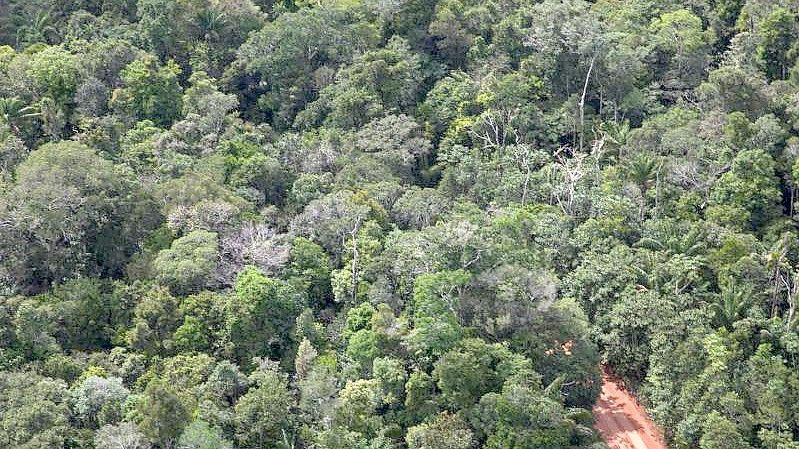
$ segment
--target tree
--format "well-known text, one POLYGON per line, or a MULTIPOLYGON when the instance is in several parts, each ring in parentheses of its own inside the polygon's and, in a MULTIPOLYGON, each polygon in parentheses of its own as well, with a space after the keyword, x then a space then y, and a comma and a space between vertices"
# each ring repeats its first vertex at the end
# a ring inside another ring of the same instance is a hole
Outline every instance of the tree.
POLYGON ((369 206, 363 203, 353 192, 344 190, 327 195, 317 200, 311 201, 300 214, 293 219, 291 225, 291 230, 294 235, 306 236, 320 244, 326 251, 339 257, 344 250, 343 245, 347 237, 371 215, 372 211, 369 206))
POLYGON ((16 31, 17 37, 17 47, 25 44, 48 43, 53 41, 56 34, 56 30, 52 23, 52 19, 50 13, 45 11, 38 11, 33 17, 29 17, 30 20, 27 25, 19 27, 16 31))
POLYGON ((367 52, 354 60, 352 64, 340 70, 334 82, 320 91, 319 99, 310 104, 296 119, 295 126, 308 127, 323 123, 329 126, 347 129, 359 127, 387 113, 396 112, 409 112, 416 101, 423 81, 422 62, 421 57, 409 48, 407 41, 398 37, 392 37, 384 48, 367 52))
POLYGON ((703 31, 702 20, 687 9, 680 9, 663 14, 652 22, 650 29, 653 36, 656 48, 668 61, 661 79, 667 88, 674 88, 681 89, 693 87, 697 85, 708 63, 709 50, 714 38, 711 30, 703 31))
POLYGON ((53 319, 55 312, 53 308, 33 301, 25 301, 18 304, 9 314, 9 318, 13 318, 12 324, 14 329, 14 346, 29 359, 34 360, 46 358, 60 351, 60 347, 55 336, 59 330, 53 319))
POLYGON ((660 163, 651 155, 644 153, 638 153, 635 157, 630 159, 625 169, 627 177, 637 186, 640 192, 640 211, 639 213, 640 221, 643 222, 646 211, 647 200, 647 192, 654 183, 656 189, 660 171, 662 168, 662 162, 660 163))
POLYGON ((485 335, 495 339, 514 339, 512 335, 519 339, 525 330, 537 326, 543 321, 555 299, 555 279, 553 274, 542 271, 534 271, 514 264, 508 263, 484 271, 471 283, 469 290, 461 300, 460 315, 470 317, 468 322, 485 335))
POLYGON ((466 339, 458 346, 445 354, 435 363, 433 374, 442 398, 447 405, 455 410, 468 409, 477 404, 481 397, 487 393, 500 391, 503 383, 512 376, 532 373, 530 361, 521 356, 516 354, 499 344, 489 344, 479 339, 466 339))
POLYGON ((225 125, 232 121, 229 115, 238 108, 238 101, 234 94, 225 94, 219 91, 216 80, 210 77, 204 71, 193 72, 189 79, 190 87, 186 89, 182 98, 182 115, 186 117, 194 115, 198 117, 200 127, 206 132, 217 136, 221 134, 225 125))
POLYGON ((152 226, 151 220, 155 216, 146 196, 140 194, 137 183, 129 169, 100 157, 91 149, 74 141, 47 144, 32 152, 17 169, 15 182, 6 196, 0 199, 0 216, 6 231, 0 234, 0 245, 4 251, 3 266, 4 276, 11 284, 27 291, 35 291, 55 282, 81 274, 103 274, 118 277, 129 257, 136 251, 138 241, 152 226))
POLYGON ((69 431, 69 415, 68 402, 69 394, 63 381, 51 379, 30 373, 9 371, 0 371, 0 444, 7 447, 21 447, 40 448, 64 446, 69 431))
POLYGON ((413 185, 402 194, 393 205, 391 213, 397 223, 405 228, 420 229, 432 225, 446 213, 450 207, 448 200, 439 190, 430 188, 420 188, 413 185))
POLYGON ((289 392, 286 377, 269 363, 263 364, 250 376, 255 385, 235 405, 236 439, 241 448, 253 448, 272 447, 288 449, 294 431, 290 412, 293 402, 289 392))
POLYGON ((131 118, 133 122, 141 120, 150 120, 159 126, 170 126, 179 116, 182 109, 182 91, 177 79, 182 70, 173 60, 164 65, 160 65, 156 59, 151 56, 146 56, 132 62, 122 70, 120 75, 124 86, 113 91, 110 104, 115 109, 131 118))
POLYGON ((300 11, 282 14, 251 35, 238 51, 237 65, 243 73, 253 77, 248 82, 264 82, 264 90, 244 91, 251 105, 257 97, 257 106, 278 129, 284 129, 293 123, 295 115, 309 103, 315 99, 314 92, 328 84, 339 66, 350 61, 353 55, 364 49, 377 38, 367 30, 359 29, 345 10, 324 6, 316 8, 306 8, 300 11))
POLYGON ((658 323, 669 323, 675 311, 675 305, 667 299, 660 296, 653 292, 636 292, 628 290, 623 292, 619 300, 607 314, 598 319, 598 326, 603 330, 600 344, 607 362, 617 373, 633 382, 641 382, 648 370, 650 350, 650 339, 658 323), (657 309, 657 314, 653 313, 657 309))
POLYGON ((160 0, 145 0, 137 2, 136 10, 145 35, 148 39, 152 48, 160 57, 164 58, 176 55, 179 51, 186 51, 180 47, 188 38, 190 22, 186 19, 177 21, 172 20, 172 18, 185 16, 194 12, 192 6, 200 2, 183 1, 167 2, 160 0))
POLYGON ((602 315, 611 309, 627 285, 634 285, 637 279, 636 273, 626 270, 618 270, 614 268, 621 265, 629 266, 637 263, 637 259, 632 251, 627 246, 620 245, 613 247, 608 253, 584 253, 583 259, 575 270, 569 273, 564 282, 564 289, 568 295, 576 299, 590 319, 594 320, 597 315, 602 315))
POLYGON ((713 311, 719 323, 731 330, 733 325, 739 319, 749 303, 749 297, 752 293, 745 287, 737 286, 732 279, 728 279, 721 287, 721 292, 716 302, 712 304, 713 311))
POLYGON ((291 253, 291 283, 301 285, 297 290, 305 292, 310 304, 324 304, 331 296, 330 276, 331 272, 329 257, 319 245, 303 237, 297 237, 293 242, 291 253))
POLYGON ((428 31, 436 40, 436 46, 440 53, 452 67, 459 67, 464 63, 469 49, 478 38, 485 40, 491 36, 492 26, 501 20, 503 16, 514 6, 512 1, 502 1, 487 5, 477 1, 448 0, 436 4, 432 19, 429 25, 428 31))
POLYGON ((383 402, 387 404, 394 405, 402 403, 404 396, 404 388, 407 378, 407 373, 402 361, 403 360, 386 357, 378 358, 373 361, 373 375, 381 384, 383 398, 383 402))
POLYGON ((182 0, 174 1, 152 0, 139 0, 136 9, 143 35, 152 50, 162 59, 175 58, 183 65, 190 63, 197 69, 214 72, 218 75, 232 59, 234 50, 246 39, 249 32, 257 30, 263 25, 264 17, 259 7, 251 0, 238 0, 227 2, 218 2, 203 0, 182 0))
POLYGON ((190 412, 185 407, 172 387, 160 380, 155 379, 147 384, 142 398, 136 403, 136 410, 139 417, 139 426, 145 435, 162 447, 169 449, 174 447, 181 433, 189 422, 190 412))
POLYGON ((121 378, 105 378, 93 376, 85 379, 72 393, 72 409, 77 418, 90 427, 116 423, 122 416, 124 402, 130 391, 122 385, 121 378))
POLYGON ((147 438, 134 423, 128 422, 123 422, 117 425, 108 424, 99 429, 95 435, 94 444, 97 449, 150 449, 151 445, 147 438))
POLYGON ((489 393, 482 397, 476 414, 480 417, 480 430, 487 435, 484 447, 494 449, 506 447, 526 447, 535 446, 551 449, 566 447, 571 443, 583 447, 591 443, 591 439, 580 435, 574 421, 567 416, 565 408, 546 390, 542 391, 537 383, 521 376, 506 381, 500 393, 489 393))
POLYGON ((310 372, 312 365, 318 354, 316 350, 308 339, 304 338, 299 345, 297 351, 297 355, 295 359, 294 370, 298 379, 302 379, 310 372))
POLYGON ((794 438, 786 432, 778 432, 770 431, 766 429, 762 429, 758 434, 758 438, 763 442, 763 446, 770 449, 774 448, 777 449, 796 449, 798 443, 792 439, 794 438))
POLYGON ((196 293, 208 286, 214 285, 215 277, 215 271, 218 265, 219 254, 217 246, 218 242, 217 233, 197 230, 173 241, 170 248, 160 251, 153 262, 153 268, 157 279, 178 294, 196 293))
POLYGON ((212 353, 220 349, 221 344, 220 339, 224 334, 226 323, 224 311, 229 299, 227 296, 209 291, 204 292, 184 298, 180 305, 179 315, 183 317, 183 323, 175 330, 174 339, 176 347, 180 352, 201 352, 212 353))
POLYGON ((419 358, 436 359, 452 348, 459 341, 463 334, 459 314, 462 291, 470 279, 469 273, 462 270, 425 274, 417 277, 414 286, 413 294, 414 308, 414 328, 408 335, 406 341, 408 346, 419 358))
POLYGON ((702 449, 748 449, 752 447, 743 438, 734 424, 722 416, 717 412, 713 411, 705 422, 704 427, 704 432, 700 440, 699 447, 702 449))
POLYGON ((240 190, 247 189, 254 190, 258 195, 255 201, 259 204, 283 204, 285 197, 285 192, 291 179, 280 162, 274 157, 268 154, 252 143, 240 140, 224 142, 224 148, 228 154, 226 161, 226 182, 233 187, 240 190))
POLYGON ((248 379, 239 369, 237 365, 228 361, 222 361, 217 363, 213 370, 209 375, 203 387, 207 395, 218 400, 223 401, 229 405, 233 404, 245 393, 249 383, 248 379))
POLYGON ((789 369, 781 359, 773 355, 771 346, 767 344, 761 344, 748 362, 747 385, 749 396, 753 403, 756 422, 769 429, 775 430, 792 426, 797 414, 793 405, 799 392, 799 378, 793 370, 789 369))
POLYGON ((233 447, 231 443, 223 438, 218 429, 211 428, 208 423, 195 420, 185 428, 177 444, 177 449, 230 449, 233 447))
POLYGON ((382 425, 381 417, 376 413, 383 400, 379 383, 374 379, 359 379, 347 383, 339 393, 339 403, 335 412, 336 423, 346 429, 359 433, 367 438, 376 434, 382 425))
MULTIPOLYGON (((25 105, 24 101, 17 97, 11 97, 9 98, 0 98, 0 121, 11 129, 15 136, 19 136, 22 134, 24 122, 31 118, 38 117, 40 114, 34 106, 25 105)), ((22 155, 15 155, 19 157, 22 155)))
POLYGON ((368 123, 357 132, 355 142, 358 149, 377 158, 393 171, 395 175, 405 179, 410 179, 411 174, 418 164, 424 164, 426 158, 432 150, 430 142, 422 135, 419 125, 412 119, 404 115, 389 115, 368 123))
POLYGON ((459 416, 442 413, 435 417, 431 422, 418 425, 410 428, 405 438, 407 444, 410 449, 431 449, 435 448, 446 449, 468 449, 474 447, 474 438, 473 433, 466 423, 459 416))
POLYGON ((243 363, 249 361, 254 357, 271 357, 278 360, 287 355, 294 342, 292 340, 292 329, 296 316, 302 311, 298 295, 290 285, 282 281, 269 278, 253 267, 248 267, 237 276, 235 287, 235 296, 230 305, 227 320, 227 331, 237 360, 243 363))
POLYGON ((467 74, 462 72, 454 72, 437 81, 426 95, 424 102, 420 104, 418 111, 425 119, 427 127, 431 128, 436 140, 440 139, 444 133, 450 130, 448 134, 455 134, 455 129, 449 130, 451 126, 463 126, 463 114, 475 113, 478 107, 475 100, 479 84, 467 74))
POLYGON ((50 98, 55 101, 57 106, 65 110, 70 107, 75 93, 81 80, 80 68, 77 57, 65 49, 59 46, 52 46, 34 54, 32 58, 27 72, 36 84, 41 96, 50 98))
POLYGON ((767 112, 769 97, 766 91, 767 82, 764 76, 754 68, 749 66, 742 66, 726 65, 710 72, 707 82, 700 86, 698 92, 703 98, 727 112, 740 111, 744 113, 750 118, 759 116, 767 112))
POLYGON ((714 209, 708 211, 708 215, 717 215, 722 224, 729 222, 724 211, 726 209, 733 213, 739 214, 742 220, 753 230, 759 230, 780 214, 780 199, 779 184, 774 174, 775 167, 773 158, 762 150, 747 150, 739 153, 732 162, 732 169, 728 172, 721 176, 711 192, 710 204, 714 209))
POLYGON ((794 55, 790 52, 794 47, 794 43, 799 35, 799 29, 796 24, 796 15, 784 7, 777 7, 759 25, 760 43, 757 48, 757 55, 769 79, 786 79, 789 67, 793 65, 794 55))
POLYGON ((173 350, 173 334, 180 324, 181 318, 177 313, 179 306, 178 300, 170 294, 165 287, 146 289, 134 310, 131 328, 127 331, 126 338, 127 343, 132 349, 151 355, 173 350))

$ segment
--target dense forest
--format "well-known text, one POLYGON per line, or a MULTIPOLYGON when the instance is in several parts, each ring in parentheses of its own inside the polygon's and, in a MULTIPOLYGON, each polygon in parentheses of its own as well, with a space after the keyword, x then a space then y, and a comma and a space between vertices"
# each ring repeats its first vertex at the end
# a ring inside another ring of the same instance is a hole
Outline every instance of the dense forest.
POLYGON ((606 447, 594 429, 591 409, 601 388, 602 367, 619 376, 644 404, 673 449, 799 449, 799 212, 799 0, 0 0, 0 448, 40 449, 597 449, 606 447))

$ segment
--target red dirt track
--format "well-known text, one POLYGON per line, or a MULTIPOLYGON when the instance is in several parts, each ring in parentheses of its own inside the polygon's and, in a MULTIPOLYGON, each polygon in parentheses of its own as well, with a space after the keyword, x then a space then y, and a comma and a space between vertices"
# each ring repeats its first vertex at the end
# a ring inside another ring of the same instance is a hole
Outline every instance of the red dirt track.
POLYGON ((657 428, 648 416, 646 412, 624 388, 621 381, 608 373, 604 373, 602 392, 593 410, 595 425, 611 449, 667 449, 657 428))

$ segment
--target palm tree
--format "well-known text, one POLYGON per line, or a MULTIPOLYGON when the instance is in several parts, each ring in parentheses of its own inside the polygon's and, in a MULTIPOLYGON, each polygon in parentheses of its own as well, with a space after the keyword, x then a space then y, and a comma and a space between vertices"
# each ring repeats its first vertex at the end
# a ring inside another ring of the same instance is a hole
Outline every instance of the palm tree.
POLYGON ((634 246, 640 247, 656 251, 663 251, 669 256, 680 254, 688 256, 698 256, 702 254, 704 250, 704 240, 706 233, 701 227, 691 227, 687 229, 670 220, 660 220, 648 235, 643 236, 634 246))
POLYGON ((0 98, 0 123, 6 124, 18 137, 21 131, 20 127, 20 123, 26 119, 41 115, 34 107, 25 105, 23 101, 17 97, 13 97, 9 98, 0 98))
POLYGON ((628 179, 636 185, 640 190, 641 196, 639 216, 640 221, 643 222, 646 209, 646 195, 648 191, 656 181, 662 164, 653 154, 641 152, 636 155, 625 163, 623 170, 628 179))
POLYGON ((784 299, 788 309, 784 313, 783 319, 787 328, 793 328, 796 316, 797 302, 799 298, 799 267, 791 261, 791 235, 786 231, 782 238, 776 242, 770 251, 765 254, 766 267, 771 273, 772 278, 771 295, 771 318, 777 317, 781 310, 783 300, 782 296, 784 291, 784 299))
POLYGON ((612 150, 615 150, 617 156, 621 156, 620 151, 622 147, 626 146, 632 129, 629 120, 625 120, 619 123, 614 121, 601 123, 598 129, 599 133, 607 146, 612 150))
POLYGON ((203 30, 206 42, 219 37, 219 33, 227 22, 227 14, 223 11, 218 11, 212 8, 201 11, 197 16, 200 28, 203 30))
POLYGON ((721 292, 716 302, 710 306, 720 324, 730 330, 732 330, 732 326, 739 318, 749 304, 751 292, 749 288, 739 288, 732 279, 728 278, 726 282, 721 287, 721 292))
POLYGON ((28 25, 22 26, 17 30, 16 45, 19 50, 19 48, 21 43, 48 43, 48 36, 57 33, 56 28, 51 23, 50 12, 40 11, 31 19, 27 21, 28 25))

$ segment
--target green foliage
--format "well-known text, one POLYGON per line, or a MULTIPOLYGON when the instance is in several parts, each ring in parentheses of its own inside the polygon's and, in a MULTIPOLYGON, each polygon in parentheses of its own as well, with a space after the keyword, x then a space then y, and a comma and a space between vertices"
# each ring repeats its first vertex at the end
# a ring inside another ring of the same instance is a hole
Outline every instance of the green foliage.
POLYGON ((291 264, 292 282, 300 284, 299 291, 304 291, 310 303, 323 304, 330 296, 330 265, 329 258, 320 246, 305 238, 299 237, 294 240, 291 255, 291 264))
POLYGON ((226 322, 224 312, 228 297, 215 293, 206 291, 185 298, 180 305, 180 315, 184 317, 183 322, 175 331, 174 338, 176 348, 182 352, 212 352, 220 347, 219 339, 223 336, 226 322))
POLYGON ((221 436, 219 430, 210 427, 208 423, 201 421, 194 421, 188 425, 181 435, 177 445, 178 449, 228 449, 232 448, 232 444, 221 436))
POLYGON ((467 449, 473 447, 473 434, 466 423, 460 418, 455 415, 441 414, 433 419, 431 423, 420 424, 409 429, 408 433, 405 438, 409 448, 414 449, 431 449, 435 448, 450 449, 467 449))
POLYGON ((48 47, 43 50, 34 54, 31 58, 28 73, 43 96, 51 98, 62 108, 69 107, 80 82, 80 67, 77 57, 63 48, 59 47, 48 47))
POLYGON ((147 386, 142 396, 136 404, 136 412, 140 420, 138 424, 144 434, 162 447, 172 447, 177 440, 184 428, 189 417, 189 412, 182 403, 173 388, 159 380, 153 380, 147 386))
POLYGON ((419 355, 430 355, 434 359, 442 355, 456 344, 461 337, 462 333, 456 313, 458 306, 460 289, 470 280, 470 273, 460 270, 452 272, 443 272, 419 276, 414 285, 413 301, 414 305, 414 329, 408 336, 408 345, 419 355))
POLYGON ((263 15, 257 4, 248 0, 240 0, 232 2, 223 2, 203 0, 182 0, 174 1, 152 0, 139 0, 135 7, 143 37, 151 50, 162 59, 176 58, 182 63, 190 62, 194 68, 208 71, 221 72, 225 64, 229 63, 235 50, 246 38, 249 32, 256 30, 263 24, 263 15))
POLYGON ((797 218, 799 166, 799 2, 754 0, 630 1, 602 0, 319 0, 0 0, 0 447, 27 449, 364 449, 501 448, 594 449, 603 446, 591 416, 606 373, 621 378, 662 430, 670 448, 796 449, 799 432, 799 252, 797 218))
POLYGON ((129 168, 114 163, 97 155, 95 151, 79 143, 66 141, 44 145, 35 151, 17 168, 15 182, 0 202, 0 209, 6 229, 0 240, 4 252, 3 269, 9 283, 23 286, 28 292, 79 274, 111 274, 120 272, 128 258, 135 250, 136 241, 148 230, 153 215, 146 197, 139 193, 138 184, 129 168))
POLYGON ((69 431, 69 423, 68 392, 63 381, 49 379, 32 373, 5 371, 0 374, 0 423, 0 443, 8 447, 22 447, 41 448, 64 445, 69 431))
POLYGON ((289 178, 278 160, 264 153, 256 146, 250 143, 242 141, 233 141, 224 143, 228 154, 225 161, 226 169, 226 182, 234 188, 243 189, 253 189, 259 193, 258 204, 266 203, 277 204, 281 203, 286 191, 289 178))
POLYGON ((412 51, 405 40, 395 37, 382 49, 370 51, 355 59, 352 64, 341 71, 334 82, 320 92, 320 98, 311 104, 297 116, 297 121, 300 126, 307 127, 323 123, 327 126, 347 129, 362 126, 370 121, 390 112, 407 112, 416 102, 422 81, 421 58, 412 51))
MULTIPOLYGON (((762 150, 750 150, 739 153, 733 161, 731 170, 720 177, 711 195, 711 209, 708 213, 720 217, 720 224, 727 224, 724 212, 715 212, 727 209, 737 211, 740 215, 739 220, 750 223, 751 229, 760 231, 761 227, 779 214, 779 205, 780 195, 778 182, 775 176, 775 167, 773 159, 762 150)), ((733 224, 741 222, 737 220, 733 224)))
POLYGON ((785 79, 795 56, 790 53, 795 45, 795 41, 799 34, 796 23, 796 15, 787 9, 780 7, 773 10, 759 25, 759 31, 761 38, 757 51, 757 55, 770 79, 785 79))
POLYGON ((251 377, 257 385, 240 398, 235 407, 236 440, 241 448, 251 448, 270 447, 283 448, 288 442, 288 438, 293 434, 290 410, 293 402, 287 387, 287 382, 284 375, 277 371, 275 367, 261 365, 251 377))
POLYGON ((227 320, 227 331, 237 361, 246 363, 254 357, 270 357, 281 360, 294 344, 291 339, 294 322, 301 309, 298 295, 290 285, 282 281, 268 278, 254 267, 248 267, 237 276, 235 287, 235 296, 230 305, 227 320))
POLYGON ((705 430, 698 446, 702 449, 719 449, 723 448, 740 449, 746 449, 751 447, 744 439, 736 428, 735 424, 722 416, 717 412, 713 412, 708 418, 705 424, 705 430))
POLYGON ((282 14, 251 35, 238 51, 238 60, 246 73, 255 75, 257 79, 265 82, 266 87, 262 93, 257 90, 249 95, 258 95, 258 107, 280 127, 284 128, 293 123, 294 117, 309 102, 313 100, 313 91, 325 86, 339 65, 350 61, 354 53, 376 37, 370 25, 360 26, 354 22, 353 13, 334 7, 325 6, 316 8, 306 8, 300 11, 282 14))
POLYGON ((176 314, 179 306, 177 299, 171 295, 166 288, 153 288, 144 292, 143 296, 139 299, 134 310, 131 328, 127 331, 126 338, 128 345, 135 350, 150 354, 161 353, 166 350, 171 352, 173 345, 172 335, 180 322, 180 317, 176 314))
POLYGON ((153 269, 159 282, 171 288, 175 293, 182 294, 196 293, 205 287, 213 285, 215 272, 219 258, 217 246, 218 241, 216 233, 199 230, 190 233, 173 241, 170 248, 160 251, 153 262, 153 269))
POLYGON ((443 355, 436 363, 433 374, 443 399, 448 406, 455 410, 468 408, 474 405, 486 393, 499 391, 503 383, 512 376, 537 376, 532 370, 530 361, 519 355, 515 354, 499 344, 490 345, 479 339, 469 339, 463 341, 459 346, 443 355))
POLYGON ((609 312, 598 320, 598 325, 602 332, 599 339, 604 351, 606 362, 622 375, 635 382, 640 382, 648 371, 650 345, 649 340, 650 336, 655 333, 655 327, 660 323, 668 322, 673 319, 675 306, 669 300, 651 292, 641 292, 625 291, 609 312))
POLYGON ((123 414, 123 404, 129 393, 128 389, 123 386, 119 378, 106 379, 101 377, 92 376, 86 378, 72 393, 72 409, 76 417, 90 427, 112 424, 121 418, 123 414))
POLYGON ((177 119, 182 110, 181 103, 181 88, 178 82, 178 77, 182 71, 180 67, 172 61, 162 66, 154 57, 145 57, 130 63, 120 74, 124 87, 114 90, 109 104, 135 120, 150 120, 159 126, 167 126, 177 119))

